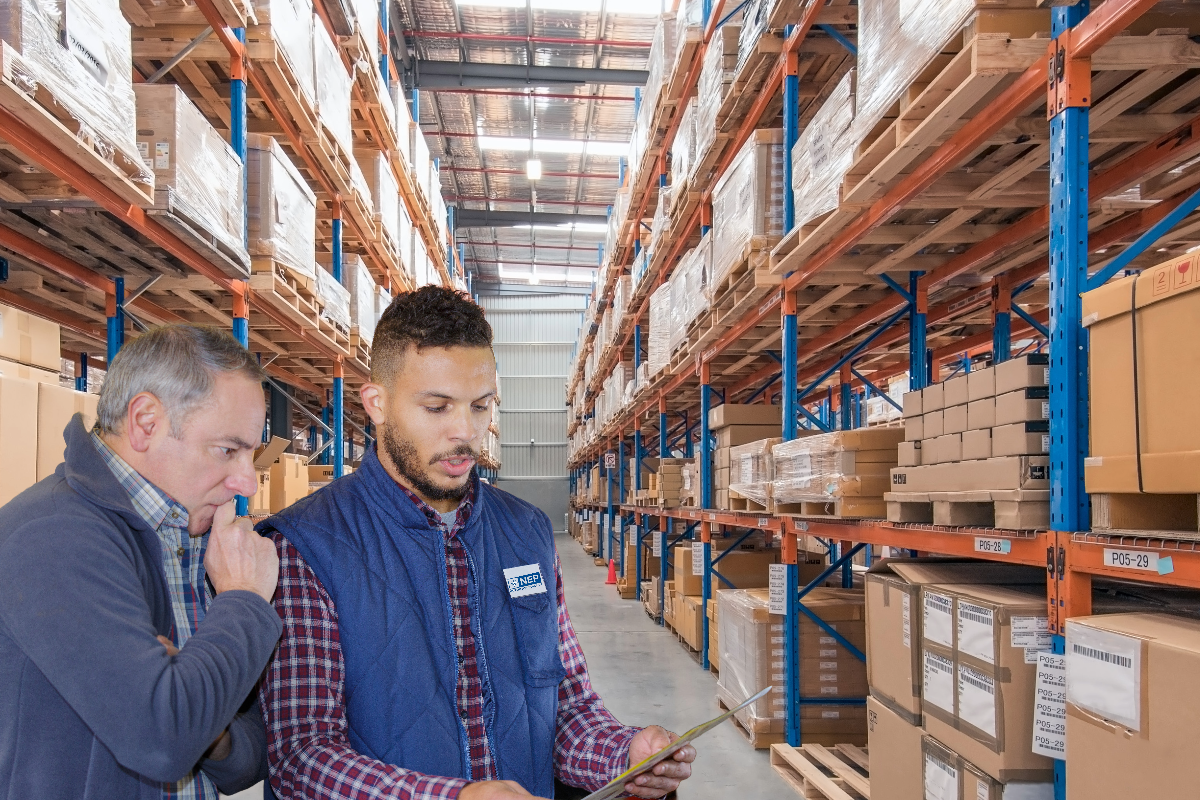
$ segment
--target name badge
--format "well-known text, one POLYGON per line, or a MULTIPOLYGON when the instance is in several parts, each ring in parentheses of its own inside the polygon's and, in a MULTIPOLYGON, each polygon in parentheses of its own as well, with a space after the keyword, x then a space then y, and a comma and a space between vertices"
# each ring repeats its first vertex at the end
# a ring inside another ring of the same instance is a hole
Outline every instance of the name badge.
POLYGON ((538 564, 534 564, 504 569, 504 574, 511 598, 517 598, 530 595, 546 593, 546 585, 538 564))

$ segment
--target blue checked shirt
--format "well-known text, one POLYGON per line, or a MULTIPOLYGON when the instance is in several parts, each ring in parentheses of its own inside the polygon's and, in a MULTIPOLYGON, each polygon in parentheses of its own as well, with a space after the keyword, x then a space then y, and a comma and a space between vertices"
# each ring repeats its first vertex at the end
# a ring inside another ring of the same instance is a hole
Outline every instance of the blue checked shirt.
MULTIPOLYGON (((92 431, 93 443, 108 467, 129 495, 133 507, 159 537, 162 547, 164 569, 173 612, 173 622, 169 637, 177 648, 181 649, 203 619, 211 596, 206 583, 203 562, 208 536, 192 537, 187 534, 188 511, 138 473, 106 444, 97 432, 92 431)), ((176 783, 163 785, 163 800, 218 800, 217 787, 197 768, 191 775, 176 783)))

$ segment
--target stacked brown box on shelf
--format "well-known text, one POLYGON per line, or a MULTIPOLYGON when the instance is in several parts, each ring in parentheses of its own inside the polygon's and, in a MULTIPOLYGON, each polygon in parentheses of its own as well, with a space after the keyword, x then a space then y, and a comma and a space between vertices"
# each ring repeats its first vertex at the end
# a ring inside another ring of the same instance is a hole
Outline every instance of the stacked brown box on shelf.
POLYGON ((700 498, 700 475, 698 457, 685 462, 681 468, 681 478, 680 501, 681 507, 698 507, 700 498))
POLYGON ((899 445, 899 467, 892 471, 891 490, 887 496, 889 521, 962 525, 979 525, 1022 529, 1043 528, 1049 525, 1048 453, 1049 447, 1048 357, 1044 354, 1029 354, 904 395, 905 441, 899 445))
MULTIPOLYGON (((919 800, 924 797, 975 797, 961 794, 923 794, 923 780, 958 781, 968 772, 997 786, 1008 785, 1022 797, 1042 798, 1051 773, 1050 760, 1031 752, 1037 653, 1050 650, 1043 570, 1006 564, 934 559, 891 559, 873 566, 866 577, 867 637, 871 774, 875 800, 919 800), (925 758, 931 741, 951 754, 932 764, 925 758)), ((978 797, 1003 797, 1001 789, 978 797)))
POLYGON ((624 573, 618 576, 617 585, 620 596, 625 599, 629 599, 634 596, 636 587, 637 564, 636 560, 639 546, 642 552, 642 568, 641 575, 646 576, 656 576, 661 574, 661 563, 659 557, 654 555, 652 549, 645 543, 639 543, 639 529, 635 527, 627 530, 627 534, 624 552, 624 573))
MULTIPOLYGON (((675 546, 673 553, 676 622, 673 626, 680 637, 693 651, 703 648, 703 619, 706 613, 703 604, 703 562, 692 549, 701 547, 699 542, 686 542, 675 546)), ((780 550, 765 547, 761 542, 750 544, 745 543, 736 550, 728 551, 722 547, 729 542, 717 540, 712 543, 713 567, 728 583, 715 576, 711 580, 711 592, 732 587, 739 589, 768 587, 770 566, 779 562, 780 550)))
MULTIPOLYGON (((785 617, 770 613, 767 589, 727 590, 717 595, 720 634, 718 699, 730 708, 769 685, 773 691, 737 715, 737 720, 757 748, 783 741, 786 718, 785 679, 786 666, 785 617)), ((800 693, 806 699, 841 700, 866 696, 866 666, 838 641, 839 636, 861 651, 865 646, 864 598, 861 590, 822 588, 813 589, 804 599, 804 604, 838 634, 838 638, 802 614, 798 622, 800 693)), ((829 745, 841 743, 864 744, 867 736, 866 708, 854 705, 805 703, 801 708, 800 726, 802 742, 829 745)))
POLYGON ((771 504, 772 484, 774 477, 774 465, 772 448, 782 442, 782 438, 769 438, 730 448, 730 502, 733 510, 754 512, 768 510, 771 504))
POLYGON ((713 507, 719 510, 732 510, 730 493, 732 458, 732 448, 778 435, 782 427, 781 406, 758 404, 745 405, 733 404, 722 404, 709 411, 709 429, 716 434, 717 444, 713 454, 713 507))
POLYGON ((857 518, 882 518, 885 513, 884 494, 888 488, 889 473, 896 464, 897 445, 905 433, 900 427, 879 427, 807 436, 773 446, 774 478, 772 489, 773 509, 776 514, 795 513, 857 518))
POLYGON ((681 497, 683 486, 683 468, 691 459, 675 458, 664 458, 651 462, 651 470, 648 475, 648 484, 647 488, 651 497, 655 499, 658 506, 668 508, 678 508, 681 504, 681 497))
POLYGON ((718 590, 714 592, 714 597, 708 601, 707 614, 709 629, 709 661, 711 669, 719 673, 720 665, 719 652, 720 654, 718 599, 721 593, 728 590, 718 590))

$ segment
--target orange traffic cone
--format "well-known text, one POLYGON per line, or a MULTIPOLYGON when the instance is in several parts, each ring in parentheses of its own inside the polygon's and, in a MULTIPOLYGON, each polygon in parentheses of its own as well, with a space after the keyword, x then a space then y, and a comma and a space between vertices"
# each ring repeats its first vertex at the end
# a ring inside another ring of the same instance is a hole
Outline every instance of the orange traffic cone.
POLYGON ((615 585, 617 582, 615 559, 610 558, 609 562, 608 577, 607 575, 606 585, 615 585))

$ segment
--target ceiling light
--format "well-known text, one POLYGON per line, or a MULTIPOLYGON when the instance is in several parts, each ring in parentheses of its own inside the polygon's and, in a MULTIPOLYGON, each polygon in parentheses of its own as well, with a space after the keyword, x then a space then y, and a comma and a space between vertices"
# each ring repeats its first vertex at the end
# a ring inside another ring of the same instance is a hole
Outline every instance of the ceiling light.
MULTIPOLYGON (((629 147, 628 142, 563 139, 547 139, 534 137, 532 144, 533 152, 571 154, 583 155, 619 157, 627 154, 629 147)), ((477 131, 477 143, 481 150, 490 150, 520 152, 530 152, 530 141, 529 137, 507 136, 491 136, 482 134, 477 131)))
POLYGON ((536 181, 542 178, 542 162, 538 159, 528 159, 526 166, 526 171, 529 180, 536 181))

